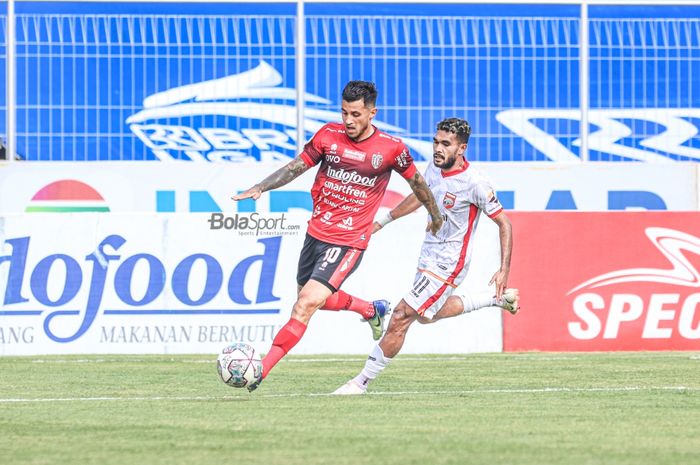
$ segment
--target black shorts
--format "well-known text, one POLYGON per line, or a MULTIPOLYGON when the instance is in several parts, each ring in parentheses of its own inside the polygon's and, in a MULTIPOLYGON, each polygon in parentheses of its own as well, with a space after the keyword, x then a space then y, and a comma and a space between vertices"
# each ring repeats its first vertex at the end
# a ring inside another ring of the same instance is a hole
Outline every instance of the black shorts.
POLYGON ((302 287, 311 279, 321 282, 333 292, 336 292, 357 267, 361 261, 364 250, 351 247, 332 244, 321 241, 307 234, 299 260, 297 278, 297 283, 302 287))

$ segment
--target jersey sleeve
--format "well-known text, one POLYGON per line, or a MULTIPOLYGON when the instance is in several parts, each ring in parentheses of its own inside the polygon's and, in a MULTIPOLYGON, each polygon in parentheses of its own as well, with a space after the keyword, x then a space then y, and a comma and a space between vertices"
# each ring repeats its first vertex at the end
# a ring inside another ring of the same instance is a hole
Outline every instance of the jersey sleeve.
POLYGON ((313 137, 310 141, 305 144, 304 149, 300 155, 300 156, 307 166, 312 167, 318 164, 323 159, 323 147, 322 143, 323 139, 323 134, 325 134, 326 126, 324 125, 313 137))
POLYGON ((477 206, 487 214, 490 218, 494 218, 500 214, 503 210, 503 208, 494 191, 490 184, 486 182, 481 182, 476 185, 476 197, 478 202, 477 206))
POLYGON ((417 170, 410 152, 406 146, 402 142, 399 146, 399 150, 393 161, 392 168, 400 174, 406 179, 409 179, 413 177, 417 170))
MULTIPOLYGON (((435 167, 434 163, 430 162, 431 163, 427 163, 427 165, 423 173, 424 179, 425 177, 426 182, 433 181, 435 181, 434 180, 436 176, 440 174, 436 172, 440 170, 439 169, 435 167)), ((429 184, 430 187, 433 184, 429 184)))
POLYGON ((428 187, 432 190, 434 186, 438 184, 441 176, 438 167, 437 169, 431 161, 427 165, 423 173, 423 176, 428 187))

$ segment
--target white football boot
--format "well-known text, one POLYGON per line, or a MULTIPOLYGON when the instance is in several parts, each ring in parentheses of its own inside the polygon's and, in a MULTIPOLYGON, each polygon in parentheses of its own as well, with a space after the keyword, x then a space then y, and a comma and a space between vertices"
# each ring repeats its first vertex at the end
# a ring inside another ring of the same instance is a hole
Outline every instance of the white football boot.
POLYGON ((496 303, 496 305, 506 310, 513 315, 517 314, 520 308, 519 305, 519 290, 514 288, 509 288, 504 291, 501 297, 496 303))
POLYGON ((353 378, 341 386, 332 393, 334 395, 359 395, 366 394, 366 388, 361 387, 353 378))

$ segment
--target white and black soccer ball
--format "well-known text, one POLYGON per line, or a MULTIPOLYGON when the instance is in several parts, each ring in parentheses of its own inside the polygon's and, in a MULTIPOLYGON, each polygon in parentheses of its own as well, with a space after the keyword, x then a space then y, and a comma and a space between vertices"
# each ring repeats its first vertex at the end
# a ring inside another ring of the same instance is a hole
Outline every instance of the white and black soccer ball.
POLYGON ((253 347, 244 343, 235 343, 223 348, 217 359, 217 370, 221 380, 226 384, 232 387, 243 388, 259 379, 262 375, 262 363, 259 355, 253 347))

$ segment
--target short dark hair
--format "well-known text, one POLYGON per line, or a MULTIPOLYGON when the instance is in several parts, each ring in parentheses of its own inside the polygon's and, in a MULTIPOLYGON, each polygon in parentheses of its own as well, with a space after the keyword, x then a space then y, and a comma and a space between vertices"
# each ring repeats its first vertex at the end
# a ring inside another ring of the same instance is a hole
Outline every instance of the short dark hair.
POLYGON ((447 118, 441 121, 437 125, 437 130, 440 130, 453 133, 457 136, 457 140, 461 143, 467 144, 471 134, 471 128, 469 124, 466 120, 454 117, 450 118, 447 118))
POLYGON ((354 102, 363 99, 364 105, 370 108, 375 106, 378 93, 376 86, 373 82, 356 80, 354 81, 349 81, 343 90, 342 99, 347 102, 354 102))

